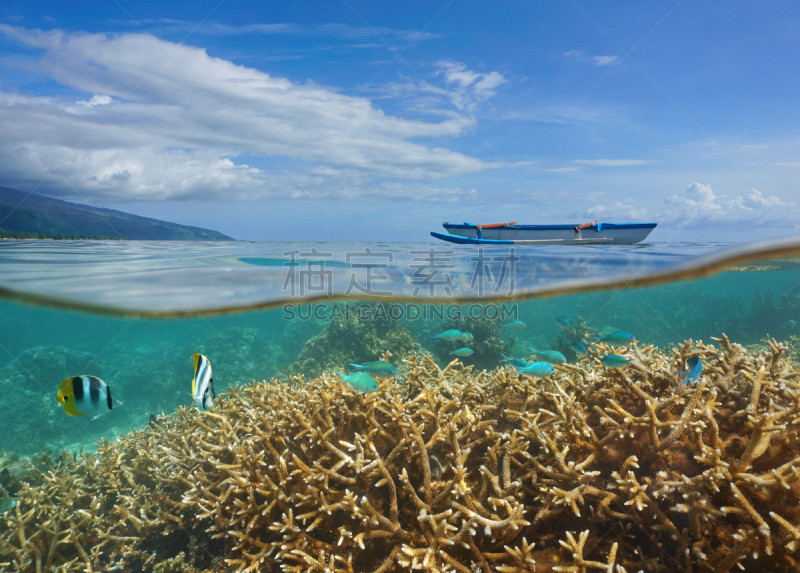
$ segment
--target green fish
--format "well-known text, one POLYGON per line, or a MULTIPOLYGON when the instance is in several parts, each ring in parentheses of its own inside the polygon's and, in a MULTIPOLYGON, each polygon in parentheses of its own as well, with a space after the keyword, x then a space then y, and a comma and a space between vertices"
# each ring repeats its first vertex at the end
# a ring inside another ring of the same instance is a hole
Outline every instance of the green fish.
POLYGON ((601 361, 604 365, 610 368, 618 368, 627 365, 630 361, 624 357, 613 354, 610 354, 603 357, 601 361))
POLYGON ((463 347, 465 348, 460 348, 451 352, 451 354, 458 356, 463 357, 469 356, 473 354, 473 350, 469 348, 463 347))
POLYGON ((356 364, 352 363, 347 365, 355 370, 366 372, 374 376, 383 377, 389 377, 397 374, 397 368, 392 364, 382 360, 368 362, 361 364, 356 364))
POLYGON ((556 317, 555 320, 559 327, 564 328, 568 328, 571 326, 571 322, 568 318, 564 317, 556 317))
POLYGON ((543 359, 543 360, 552 364, 558 364, 566 362, 566 358, 561 352, 553 350, 539 351, 532 347, 528 347, 533 353, 543 359))
POLYGON ((442 333, 430 336, 434 338, 451 341, 463 340, 464 333, 459 330, 455 329, 450 329, 442 333))
POLYGON ((464 341, 474 340, 474 335, 470 333, 462 333, 461 337, 457 340, 464 341))
POLYGON ((549 362, 543 361, 539 361, 530 364, 526 367, 518 369, 518 373, 526 375, 541 378, 553 373, 555 369, 549 362))
POLYGON ((334 373, 338 375, 360 393, 368 393, 379 390, 379 386, 376 380, 366 372, 358 372, 355 374, 347 376, 337 371, 334 373))
POLYGON ((506 328, 510 330, 520 330, 525 328, 527 324, 519 320, 515 320, 508 323, 500 325, 502 328, 506 328))
POLYGON ((636 339, 634 335, 628 332, 622 331, 616 331, 596 340, 598 342, 603 342, 612 346, 620 346, 628 344, 636 339))
POLYGON ((9 497, 0 498, 0 513, 4 513, 14 508, 18 504, 15 500, 9 497))
POLYGON ((509 357, 503 354, 500 355, 503 356, 503 362, 507 362, 511 364, 514 368, 524 368, 530 365, 529 362, 522 359, 514 358, 509 357))
POLYGON ((677 371, 680 373, 687 376, 681 384, 682 385, 691 380, 697 381, 702 372, 702 363, 699 356, 693 356, 687 359, 686 364, 689 371, 677 371))

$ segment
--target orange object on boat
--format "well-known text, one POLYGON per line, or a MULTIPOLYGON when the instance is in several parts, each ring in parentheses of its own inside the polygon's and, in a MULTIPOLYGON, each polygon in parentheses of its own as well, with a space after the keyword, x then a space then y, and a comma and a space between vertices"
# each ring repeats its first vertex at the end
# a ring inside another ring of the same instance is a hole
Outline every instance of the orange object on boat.
POLYGON ((576 226, 575 225, 574 229, 576 232, 580 231, 582 229, 589 228, 595 226, 599 223, 599 220, 595 220, 595 221, 576 226))
POLYGON ((508 223, 487 224, 485 225, 476 225, 474 226, 478 229, 483 229, 500 227, 507 226, 515 225, 517 223, 515 222, 510 222, 508 223))

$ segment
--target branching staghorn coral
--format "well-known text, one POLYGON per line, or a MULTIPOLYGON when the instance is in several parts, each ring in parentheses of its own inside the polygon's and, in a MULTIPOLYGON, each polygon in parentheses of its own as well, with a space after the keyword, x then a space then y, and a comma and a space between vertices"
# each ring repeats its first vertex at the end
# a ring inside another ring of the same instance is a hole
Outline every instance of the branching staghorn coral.
POLYGON ((300 377, 234 388, 206 412, 182 409, 91 454, 52 461, 37 477, 42 485, 23 486, 0 528, 0 568, 10 571, 184 571, 391 572, 401 571, 515 573, 568 572, 797 571, 800 542, 800 390, 797 364, 787 361, 785 347, 772 339, 756 353, 721 337, 718 346, 690 341, 666 354, 653 346, 630 348, 631 366, 607 370, 599 361, 606 348, 592 349, 579 365, 563 365, 547 379, 532 379, 506 369, 478 372, 455 361, 441 368, 428 357, 408 356, 406 384, 382 379, 380 391, 361 395, 329 373, 309 382, 300 377), (700 356, 704 370, 697 383, 680 384, 687 357, 700 356))

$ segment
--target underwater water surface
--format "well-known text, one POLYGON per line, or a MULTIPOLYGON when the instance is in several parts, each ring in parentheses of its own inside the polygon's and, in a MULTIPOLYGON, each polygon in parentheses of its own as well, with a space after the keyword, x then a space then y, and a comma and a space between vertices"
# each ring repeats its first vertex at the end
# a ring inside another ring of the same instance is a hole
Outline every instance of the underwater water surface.
POLYGON ((693 244, 493 249, 435 244, 329 244, 0 241, 0 438, 0 498, 5 524, 0 532, 0 566, 7 570, 63 570, 318 571, 573 571, 623 566, 628 571, 761 570, 798 571, 800 511, 780 509, 800 505, 800 240, 753 245, 693 244), (115 402, 95 416, 69 416, 59 404, 56 393, 63 379, 91 375, 105 381, 115 402), (214 405, 206 411, 192 398, 193 354, 206 356, 213 370, 214 405), (381 360, 392 364, 395 374, 373 370, 376 392, 342 378, 381 360), (57 500, 65 528, 56 531, 47 523, 44 498, 57 500), (77 519, 87 511, 110 515, 104 526, 77 519), (145 506, 120 501, 124 487, 145 506), (526 372, 518 361, 552 364, 526 372), (116 485, 95 477, 97 463, 116 485), (84 496, 64 492, 87 487, 84 496))

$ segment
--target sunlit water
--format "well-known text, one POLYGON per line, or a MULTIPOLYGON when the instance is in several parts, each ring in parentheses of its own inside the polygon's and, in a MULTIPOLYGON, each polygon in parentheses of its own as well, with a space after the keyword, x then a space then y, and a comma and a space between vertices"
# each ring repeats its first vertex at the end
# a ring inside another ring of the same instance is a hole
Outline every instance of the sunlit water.
POLYGON ((714 244, 653 244, 617 246, 485 248, 436 244, 242 243, 0 241, 0 387, 2 455, 6 461, 20 455, 96 449, 97 442, 147 425, 152 415, 170 414, 180 407, 191 407, 192 354, 198 352, 210 358, 217 395, 237 385, 301 375, 308 379, 358 363, 377 360, 388 350, 403 382, 403 357, 427 352, 442 366, 455 359, 453 352, 464 345, 475 351, 459 360, 480 370, 498 368, 503 354, 517 358, 530 357, 529 347, 560 350, 574 364, 579 357, 563 326, 565 319, 600 336, 619 330, 634 333, 640 345, 653 344, 663 349, 727 334, 732 342, 763 349, 771 337, 788 345, 787 361, 800 359, 800 237, 741 246, 714 244), (85 373, 106 380, 118 404, 98 418, 68 416, 57 404, 56 390, 63 379, 85 373), (449 342, 430 338, 451 327, 474 333, 472 342, 449 342), (501 330, 497 325, 524 322, 523 328, 501 330))
POLYGON ((211 359, 218 394, 233 385, 301 373, 310 376, 381 357, 368 354, 378 338, 394 330, 407 330, 416 346, 390 348, 401 362, 398 352, 428 350, 445 364, 456 345, 434 341, 429 336, 466 320, 523 321, 528 327, 505 334, 502 347, 487 347, 462 361, 488 370, 499 365, 501 351, 523 357, 528 346, 550 348, 556 345, 561 330, 554 318, 581 319, 599 334, 621 329, 634 333, 641 342, 664 346, 726 334, 735 342, 756 345, 769 336, 785 341, 798 334, 800 319, 800 264, 791 256, 800 242, 787 240, 736 248, 718 244, 657 244, 629 246, 508 248, 453 247, 440 244, 342 244, 3 241, 0 245, 0 287, 8 297, 0 303, 0 396, 5 414, 0 420, 3 448, 25 454, 47 449, 91 447, 101 435, 110 438, 147 423, 150 416, 191 404, 192 353, 199 352, 211 359), (105 380, 123 404, 96 420, 68 417, 57 407, 56 389, 61 379, 89 373, 105 380), (339 322, 345 333, 325 339, 326 326, 339 322), (307 343, 317 336, 312 355, 307 343))

